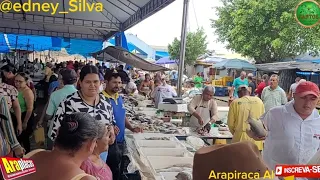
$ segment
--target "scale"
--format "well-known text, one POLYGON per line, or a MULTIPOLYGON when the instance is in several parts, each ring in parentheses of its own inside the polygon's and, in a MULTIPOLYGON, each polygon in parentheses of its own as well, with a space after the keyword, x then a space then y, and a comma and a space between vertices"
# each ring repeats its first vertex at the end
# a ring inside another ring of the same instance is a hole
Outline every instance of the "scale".
POLYGON ((180 98, 167 98, 162 100, 164 101, 158 105, 159 112, 159 116, 161 117, 170 119, 170 122, 175 123, 182 124, 183 120, 189 112, 187 107, 188 105, 187 103, 180 98))
POLYGON ((188 112, 187 105, 186 101, 185 103, 181 98, 167 98, 162 100, 164 101, 158 105, 158 109, 163 111, 174 112, 184 113, 188 112))

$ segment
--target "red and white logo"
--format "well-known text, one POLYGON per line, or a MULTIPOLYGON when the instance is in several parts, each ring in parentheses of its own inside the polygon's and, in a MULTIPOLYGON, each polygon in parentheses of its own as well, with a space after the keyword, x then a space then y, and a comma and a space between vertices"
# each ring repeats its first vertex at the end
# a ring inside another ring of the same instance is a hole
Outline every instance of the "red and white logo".
POLYGON ((20 177, 28 175, 36 172, 36 168, 33 161, 34 160, 21 158, 16 158, 2 157, 0 161, 0 168, 4 179, 7 180, 11 180, 16 179, 20 177))
POLYGON ((276 168, 275 175, 280 176, 282 175, 282 166, 277 166, 276 168))
POLYGON ((309 178, 319 178, 320 176, 320 165, 277 165, 275 169, 276 170, 275 173, 276 176, 287 177, 292 176, 296 177, 309 178))

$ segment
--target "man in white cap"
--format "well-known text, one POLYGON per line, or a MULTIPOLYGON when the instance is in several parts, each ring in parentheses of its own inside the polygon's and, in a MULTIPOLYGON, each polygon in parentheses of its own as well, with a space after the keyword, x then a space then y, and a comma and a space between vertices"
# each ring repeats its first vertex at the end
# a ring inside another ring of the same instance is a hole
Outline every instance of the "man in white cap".
POLYGON ((255 96, 250 96, 250 90, 248 86, 244 85, 240 85, 237 91, 239 98, 234 100, 230 105, 229 110, 227 123, 231 133, 233 134, 232 142, 250 141, 256 144, 260 151, 263 149, 263 142, 261 141, 255 141, 247 135, 245 130, 246 130, 248 126, 247 122, 249 118, 251 118, 255 120, 260 118, 259 117, 265 112, 264 105, 260 98, 255 96))
POLYGON ((247 134, 257 140, 265 140, 263 155, 264 160, 270 168, 275 169, 276 164, 286 164, 290 165, 303 164, 307 164, 310 159, 315 155, 320 146, 320 117, 318 112, 315 108, 319 99, 319 87, 314 83, 309 81, 298 83, 298 85, 294 94, 294 100, 282 106, 273 107, 261 118, 263 121, 268 133, 266 137, 257 137, 249 130, 247 134))

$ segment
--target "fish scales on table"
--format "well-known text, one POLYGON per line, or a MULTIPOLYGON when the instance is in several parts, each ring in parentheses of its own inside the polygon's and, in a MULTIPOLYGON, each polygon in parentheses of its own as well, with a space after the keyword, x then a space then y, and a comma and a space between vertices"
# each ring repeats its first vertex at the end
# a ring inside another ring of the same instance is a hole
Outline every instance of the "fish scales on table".
POLYGON ((157 169, 156 171, 157 173, 162 172, 177 172, 188 171, 192 171, 192 165, 190 164, 182 164, 180 165, 174 165, 170 167, 161 169, 157 169))
POLYGON ((147 117, 146 115, 140 112, 136 112, 133 108, 138 106, 139 101, 142 101, 140 96, 140 98, 141 99, 132 97, 124 96, 125 107, 126 111, 126 115, 133 126, 138 126, 143 127, 144 132, 159 132, 167 134, 171 134, 178 133, 178 127, 175 125, 169 122, 165 122, 162 120, 154 117, 152 118, 147 117))

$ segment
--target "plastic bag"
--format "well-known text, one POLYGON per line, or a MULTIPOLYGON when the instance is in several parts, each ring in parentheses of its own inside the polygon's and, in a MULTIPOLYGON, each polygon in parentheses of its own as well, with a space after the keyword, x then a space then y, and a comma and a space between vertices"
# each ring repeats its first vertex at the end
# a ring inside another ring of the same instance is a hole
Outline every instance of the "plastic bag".
POLYGON ((200 138, 192 136, 190 136, 186 138, 186 142, 189 144, 197 150, 203 147, 205 146, 203 145, 205 145, 203 140, 200 138))
POLYGON ((45 140, 44 129, 43 127, 41 127, 37 128, 34 132, 34 138, 36 143, 44 143, 45 140))

